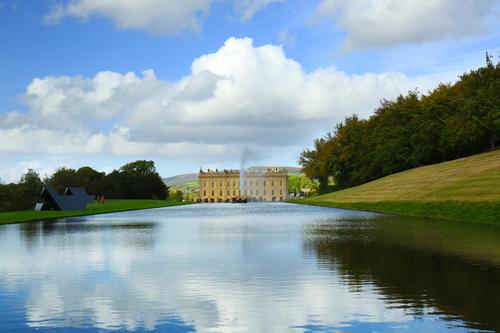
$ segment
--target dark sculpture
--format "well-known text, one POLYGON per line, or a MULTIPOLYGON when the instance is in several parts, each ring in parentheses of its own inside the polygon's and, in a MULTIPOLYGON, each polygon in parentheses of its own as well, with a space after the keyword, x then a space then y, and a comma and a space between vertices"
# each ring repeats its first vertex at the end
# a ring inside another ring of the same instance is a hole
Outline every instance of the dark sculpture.
POLYGON ((94 196, 88 195, 84 188, 78 187, 67 187, 65 191, 64 195, 59 195, 56 190, 50 187, 44 187, 42 191, 41 196, 45 203, 37 203, 34 210, 82 210, 86 209, 86 205, 94 201, 94 196))

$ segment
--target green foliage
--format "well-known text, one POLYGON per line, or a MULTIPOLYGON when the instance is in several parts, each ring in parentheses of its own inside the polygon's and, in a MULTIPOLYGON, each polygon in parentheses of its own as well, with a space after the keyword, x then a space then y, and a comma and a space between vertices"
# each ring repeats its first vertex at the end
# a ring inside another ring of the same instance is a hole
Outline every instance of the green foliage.
POLYGON ((30 169, 21 178, 20 182, 17 184, 0 184, 0 212, 18 210, 33 209, 39 197, 44 185, 39 176, 34 170, 30 169))
MULTIPOLYGON (((122 191, 120 197, 127 199, 160 199, 165 200, 168 195, 168 189, 157 172, 153 161, 140 160, 122 166, 114 176, 114 177, 118 182, 122 191)), ((110 194, 109 197, 116 197, 116 194, 110 194)))
POLYGON ((90 167, 86 166, 79 168, 76 172, 76 176, 78 180, 78 185, 84 187, 88 193, 97 194, 103 192, 103 186, 102 182, 105 177, 106 176, 104 172, 98 172, 90 167))
POLYGON ((288 188, 289 193, 294 193, 292 194, 297 195, 301 194, 302 189, 311 189, 311 194, 315 194, 317 191, 319 186, 318 182, 312 180, 303 174, 290 174, 288 175, 289 179, 289 190, 288 188))
POLYGON ((59 168, 49 177, 42 182, 36 171, 30 170, 23 176, 18 184, 0 184, 0 212, 32 209, 40 198, 41 189, 46 185, 53 187, 61 193, 68 187, 84 187, 89 194, 104 194, 106 198, 135 199, 156 199, 165 200, 168 196, 168 189, 157 172, 153 161, 135 161, 122 166, 119 170, 115 170, 108 174, 97 171, 88 166, 82 167, 77 170, 64 167, 59 168))
POLYGON ((76 170, 63 167, 58 169, 51 177, 46 180, 47 185, 54 187, 57 191, 61 192, 68 186, 80 186, 85 188, 89 194, 103 194, 107 197, 112 198, 135 199, 166 199, 168 194, 168 189, 157 172, 153 161, 148 161, 140 160, 123 165, 119 170, 115 170, 107 175, 103 172, 99 172, 87 166, 76 170))
POLYGON ((70 168, 62 167, 57 169, 51 177, 46 180, 47 185, 53 187, 56 191, 61 192, 68 186, 73 187, 81 186, 82 185, 80 181, 77 176, 76 170, 70 168))
POLYGON ((169 196, 169 200, 183 201, 184 194, 182 190, 178 189, 177 190, 173 191, 175 190, 170 191, 169 196))
POLYGON ((314 141, 314 149, 302 151, 299 161, 308 177, 318 180, 320 193, 328 191, 328 178, 333 178, 337 188, 341 189, 358 185, 385 176, 416 167, 459 158, 495 149, 500 142, 500 63, 493 64, 491 56, 487 54, 486 66, 462 75, 459 81, 453 85, 442 84, 426 95, 422 95, 415 91, 411 91, 405 96, 400 96, 392 101, 383 100, 373 116, 366 120, 359 119, 355 115, 347 118, 336 126, 335 130, 324 137, 314 141))

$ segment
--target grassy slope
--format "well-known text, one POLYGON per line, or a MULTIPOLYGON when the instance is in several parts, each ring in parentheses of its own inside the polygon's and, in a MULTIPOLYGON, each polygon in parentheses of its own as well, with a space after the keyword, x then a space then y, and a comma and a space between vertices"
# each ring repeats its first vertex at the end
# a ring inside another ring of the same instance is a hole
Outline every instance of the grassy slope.
POLYGON ((349 208, 409 215, 475 222, 500 224, 500 150, 447 162, 413 169, 392 175, 352 188, 299 201, 299 203, 305 203, 344 208, 349 208))
POLYGON ((27 211, 18 211, 14 212, 0 213, 0 224, 22 222, 67 217, 89 215, 108 213, 114 212, 134 210, 165 207, 187 204, 182 202, 176 201, 150 200, 106 200, 105 205, 99 205, 95 202, 88 205, 86 210, 74 211, 35 211, 31 210, 27 211))

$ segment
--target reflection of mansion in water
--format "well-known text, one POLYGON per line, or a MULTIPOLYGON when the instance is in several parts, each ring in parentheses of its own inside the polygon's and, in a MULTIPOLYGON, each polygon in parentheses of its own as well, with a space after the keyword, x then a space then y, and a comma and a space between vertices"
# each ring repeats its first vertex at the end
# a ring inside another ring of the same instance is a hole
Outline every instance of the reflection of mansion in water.
POLYGON ((206 171, 200 170, 199 176, 200 190, 200 201, 205 202, 228 202, 255 201, 285 201, 288 197, 288 173, 286 169, 268 168, 267 170, 255 169, 250 169, 244 172, 241 178, 239 170, 208 170, 206 171))

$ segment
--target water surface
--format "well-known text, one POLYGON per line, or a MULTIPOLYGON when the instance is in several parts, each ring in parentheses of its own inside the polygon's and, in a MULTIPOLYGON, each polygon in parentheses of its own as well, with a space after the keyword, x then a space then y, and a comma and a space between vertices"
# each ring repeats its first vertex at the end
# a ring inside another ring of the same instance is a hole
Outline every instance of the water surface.
POLYGON ((75 218, 61 219, 56 221, 0 226, 0 332, 124 332, 128 331, 215 332, 493 332, 500 329, 500 228, 398 217, 362 212, 278 203, 253 203, 249 204, 204 204, 75 218))

